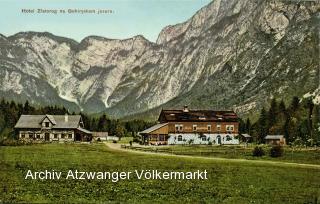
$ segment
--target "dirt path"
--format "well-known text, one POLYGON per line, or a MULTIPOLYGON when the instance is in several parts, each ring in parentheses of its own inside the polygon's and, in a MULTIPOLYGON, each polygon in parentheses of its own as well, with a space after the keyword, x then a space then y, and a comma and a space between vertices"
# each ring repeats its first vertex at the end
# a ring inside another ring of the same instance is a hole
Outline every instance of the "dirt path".
POLYGON ((138 154, 152 155, 156 156, 175 157, 193 159, 199 159, 212 160, 225 162, 236 163, 246 163, 265 164, 277 166, 287 166, 296 167, 307 168, 320 169, 320 165, 314 164, 305 164, 299 163, 281 162, 272 161, 260 160, 256 160, 236 159, 221 158, 213 157, 207 157, 195 156, 179 155, 164 153, 145 152, 136 150, 128 149, 121 148, 121 144, 107 143, 105 143, 107 147, 113 150, 138 154))

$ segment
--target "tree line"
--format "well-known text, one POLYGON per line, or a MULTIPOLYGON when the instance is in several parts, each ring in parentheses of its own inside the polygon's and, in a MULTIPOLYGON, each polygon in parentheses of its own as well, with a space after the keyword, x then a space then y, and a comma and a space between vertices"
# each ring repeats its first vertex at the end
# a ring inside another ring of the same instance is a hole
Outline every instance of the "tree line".
POLYGON ((240 132, 250 134, 254 138, 257 143, 263 143, 265 135, 284 135, 288 144, 305 145, 313 146, 314 145, 320 145, 320 108, 319 104, 314 104, 311 98, 306 98, 300 99, 297 97, 293 97, 291 101, 287 106, 283 100, 278 100, 274 98, 271 100, 269 108, 262 107, 258 118, 253 124, 249 118, 245 121, 241 120, 240 123, 240 132))
POLYGON ((7 137, 15 137, 14 127, 17 122, 19 118, 22 114, 27 115, 40 115, 38 114, 61 115, 68 114, 72 115, 79 114, 81 115, 86 129, 92 131, 107 132, 111 135, 116 135, 120 137, 129 136, 137 137, 137 133, 155 124, 154 122, 147 122, 142 120, 122 121, 116 119, 112 119, 108 117, 104 114, 98 117, 94 117, 83 113, 70 113, 65 107, 55 106, 36 107, 29 104, 28 100, 24 104, 20 103, 16 103, 13 101, 7 101, 3 99, 0 102, 0 139, 7 137))
MULTIPOLYGON (((293 97, 291 101, 287 106, 283 100, 272 99, 269 108, 262 107, 258 118, 256 121, 252 122, 249 118, 245 120, 240 119, 240 133, 247 133, 251 135, 257 143, 264 143, 264 137, 269 134, 274 135, 284 135, 288 144, 312 145, 320 145, 320 106, 316 104, 315 105, 311 99, 300 99, 297 97, 293 97)), ((65 113, 72 114, 77 114, 75 113, 69 113, 65 107, 56 106, 34 107, 27 101, 23 104, 12 101, 10 102, 3 99, 0 102, 0 139, 4 137, 15 137, 14 127, 20 116, 20 115, 24 114, 28 115, 39 114, 64 115, 65 113)), ((121 137, 128 136, 132 136, 138 140, 137 133, 155 124, 157 122, 148 122, 141 120, 123 121, 109 118, 106 114, 96 117, 90 116, 83 113, 77 113, 81 115, 86 129, 93 131, 107 132, 111 135, 116 135, 121 137)))

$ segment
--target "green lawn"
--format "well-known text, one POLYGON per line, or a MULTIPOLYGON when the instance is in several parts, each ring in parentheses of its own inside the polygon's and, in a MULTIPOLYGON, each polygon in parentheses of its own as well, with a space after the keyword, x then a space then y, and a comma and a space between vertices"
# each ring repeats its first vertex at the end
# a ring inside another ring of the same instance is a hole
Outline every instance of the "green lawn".
MULTIPOLYGON (((131 147, 131 149, 142 151, 148 151, 152 152, 165 153, 179 155, 199 156, 208 157, 214 157, 236 159, 261 160, 281 161, 286 162, 290 162, 310 164, 320 164, 320 149, 310 149, 300 149, 296 148, 292 149, 288 147, 284 147, 284 153, 282 157, 274 158, 270 157, 269 152, 271 147, 267 146, 264 146, 265 155, 262 157, 253 157, 252 155, 253 147, 233 146, 219 146, 197 145, 174 145, 170 146, 135 146, 131 147)), ((128 144, 126 148, 130 148, 128 144)))
POLYGON ((118 143, 125 144, 129 144, 130 141, 133 141, 133 137, 122 137, 120 141, 116 142, 118 143))
POLYGON ((45 144, 39 145, 12 147, 0 147, 0 202, 91 202, 102 202, 149 203, 157 202, 164 203, 292 203, 306 203, 320 201, 320 170, 313 168, 293 167, 277 165, 219 161, 191 158, 179 158, 155 155, 148 155, 128 153, 109 149, 103 144, 45 144), (81 171, 132 171, 136 169, 156 169, 160 171, 193 171, 207 169, 209 180, 139 180, 135 179, 122 181, 115 183, 105 180, 23 180, 28 169, 35 171, 46 170, 67 171, 71 169, 77 169, 81 171))

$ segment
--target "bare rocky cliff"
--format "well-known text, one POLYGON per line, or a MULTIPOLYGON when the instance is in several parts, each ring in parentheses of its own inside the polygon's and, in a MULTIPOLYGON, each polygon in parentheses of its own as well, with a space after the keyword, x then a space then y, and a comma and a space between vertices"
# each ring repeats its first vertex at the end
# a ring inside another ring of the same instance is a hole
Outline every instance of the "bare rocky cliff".
POLYGON ((83 110, 89 112, 98 112, 105 111, 114 116, 120 117, 158 109, 162 107, 175 107, 187 104, 196 108, 217 108, 221 109, 236 108, 241 114, 255 109, 266 102, 272 96, 288 99, 294 95, 302 96, 311 95, 315 100, 319 99, 319 2, 245 0, 241 1, 231 0, 214 0, 184 23, 165 27, 160 34, 156 43, 149 42, 142 35, 123 40, 116 40, 95 36, 91 36, 78 43, 70 39, 55 36, 49 33, 19 33, 11 37, 0 36, 0 92, 3 97, 19 100, 27 100, 37 104, 63 104, 74 110, 83 110))

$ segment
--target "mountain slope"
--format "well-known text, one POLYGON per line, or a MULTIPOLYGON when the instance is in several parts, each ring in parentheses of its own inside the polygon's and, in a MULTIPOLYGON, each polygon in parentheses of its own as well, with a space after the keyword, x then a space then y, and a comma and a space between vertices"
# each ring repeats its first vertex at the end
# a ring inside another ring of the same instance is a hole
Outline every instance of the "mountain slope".
POLYGON ((319 93, 319 71, 318 67, 319 51, 319 3, 311 2, 265 1, 259 0, 216 0, 200 10, 186 22, 164 28, 160 34, 156 43, 149 42, 142 35, 123 40, 108 39, 96 36, 91 36, 78 43, 70 39, 58 37, 48 33, 20 33, 10 37, 0 36, 0 67, 1 82, 0 94, 6 97, 23 100, 27 99, 34 103, 41 104, 55 103, 65 104, 71 109, 81 109, 88 112, 96 112, 105 111, 111 115, 119 117, 141 113, 152 109, 157 110, 161 107, 176 107, 187 104, 195 108, 215 108, 226 109, 234 107, 241 113, 257 108, 273 96, 288 98, 294 95, 302 96, 308 93, 319 93))

